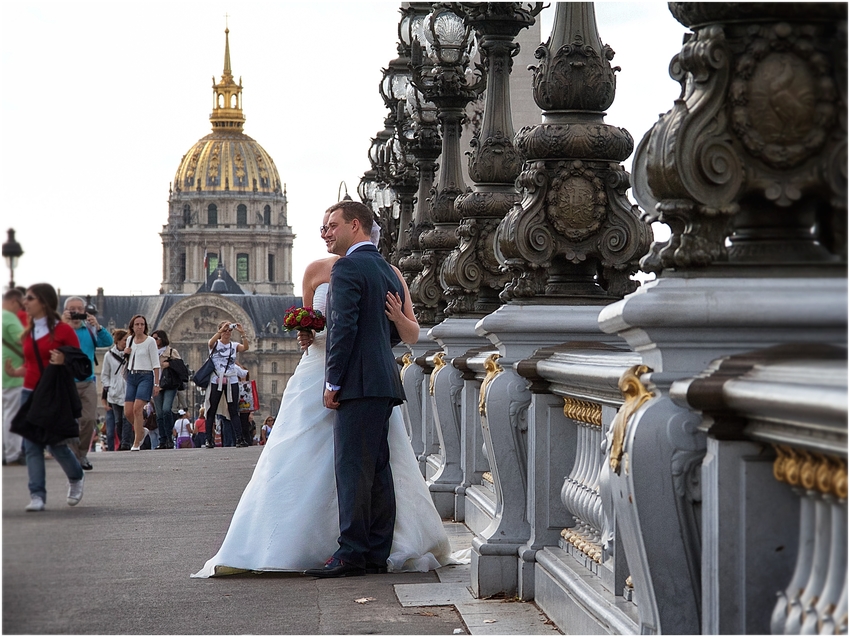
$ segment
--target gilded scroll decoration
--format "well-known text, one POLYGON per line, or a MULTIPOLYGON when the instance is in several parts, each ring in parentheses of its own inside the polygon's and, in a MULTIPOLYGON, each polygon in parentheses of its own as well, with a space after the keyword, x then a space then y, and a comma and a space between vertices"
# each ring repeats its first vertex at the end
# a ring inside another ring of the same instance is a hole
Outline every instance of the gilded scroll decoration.
POLYGON ((564 397, 564 407, 563 412, 566 417, 576 421, 601 427, 602 423, 602 408, 599 404, 587 401, 584 401, 570 397, 564 397))
POLYGON ((431 396, 435 396, 435 383, 437 372, 447 364, 444 360, 445 352, 439 352, 433 356, 433 363, 434 367, 430 375, 429 384, 429 392, 431 396))
POLYGON ((624 398, 624 402, 618 411, 612 423, 613 436, 609 462, 611 469, 619 476, 622 461, 626 434, 629 420, 646 401, 655 396, 643 384, 640 377, 653 370, 644 365, 637 365, 632 367, 623 374, 618 383, 619 388, 624 398))
POLYGON ((500 354, 494 353, 486 358, 484 365, 484 369, 486 373, 485 377, 481 384, 479 402, 479 414, 486 417, 486 391, 488 386, 498 374, 505 370, 497 363, 497 359, 500 358, 500 354))
POLYGON ((808 490, 815 490, 826 495, 831 495, 845 500, 848 494, 847 479, 847 463, 846 459, 801 449, 795 449, 787 445, 774 444, 773 447, 777 454, 773 467, 774 476, 778 481, 786 483, 793 487, 802 487, 808 490))

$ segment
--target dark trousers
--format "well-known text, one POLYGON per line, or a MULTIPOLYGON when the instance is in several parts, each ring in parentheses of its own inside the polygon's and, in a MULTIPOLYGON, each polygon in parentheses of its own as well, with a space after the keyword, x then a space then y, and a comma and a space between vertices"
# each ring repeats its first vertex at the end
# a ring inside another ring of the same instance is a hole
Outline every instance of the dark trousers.
POLYGON ((368 564, 385 565, 391 549, 396 510, 392 473, 389 462, 388 423, 394 401, 389 398, 365 398, 342 402, 338 408, 334 428, 335 467, 340 523, 339 548, 333 556, 356 566, 364 566, 368 564))
MULTIPOLYGON (((238 405, 238 385, 233 384, 230 388, 232 402, 226 401, 230 422, 237 424, 233 429, 236 443, 242 442, 242 438, 238 405)), ((215 423, 215 417, 223 393, 226 397, 227 386, 223 385, 220 391, 217 384, 211 384, 210 389, 209 408, 205 414, 207 423, 215 423)), ((222 441, 224 444, 224 430, 225 426, 222 422, 222 441)), ((213 440, 214 432, 208 440, 213 440)))
POLYGON ((245 442, 250 445, 253 444, 253 437, 249 420, 250 412, 240 412, 240 422, 242 430, 242 435, 245 442))

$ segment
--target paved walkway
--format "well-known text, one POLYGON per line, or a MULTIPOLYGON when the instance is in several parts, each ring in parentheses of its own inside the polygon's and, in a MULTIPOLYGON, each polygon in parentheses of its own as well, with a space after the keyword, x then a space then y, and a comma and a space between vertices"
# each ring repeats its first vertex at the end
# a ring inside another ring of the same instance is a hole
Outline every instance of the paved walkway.
MULTIPOLYGON (((28 498, 26 468, 18 465, 2 466, 3 508, 3 634, 555 634, 559 633, 532 603, 473 599, 468 589, 469 566, 447 567, 431 573, 410 573, 323 580, 288 574, 239 575, 205 580, 188 578, 218 549, 240 496, 250 477, 261 447, 100 453, 90 455, 95 468, 87 474, 84 500, 75 508, 66 506, 67 481, 55 462, 47 461, 48 506, 44 513, 25 513, 28 498)), ((472 536, 463 524, 446 523, 455 550, 468 547, 472 536)))

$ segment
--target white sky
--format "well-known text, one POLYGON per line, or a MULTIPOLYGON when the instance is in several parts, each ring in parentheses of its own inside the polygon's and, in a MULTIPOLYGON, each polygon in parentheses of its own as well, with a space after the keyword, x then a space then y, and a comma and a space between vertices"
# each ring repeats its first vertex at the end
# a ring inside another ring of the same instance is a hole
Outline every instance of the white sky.
MULTIPOLYGON (((244 130, 269 152, 288 191, 290 224, 297 236, 294 253, 294 283, 299 295, 304 266, 326 253, 317 233, 322 211, 335 200, 342 180, 355 198, 360 176, 370 167, 366 155, 371 138, 382 128, 385 109, 377 90, 382 68, 394 57, 399 2, 303 2, 267 1, 72 2, 10 0, 0 4, 0 60, 2 75, 2 183, 2 242, 12 226, 25 252, 15 273, 16 283, 26 285, 46 280, 67 294, 95 294, 98 286, 108 294, 157 294, 162 277, 161 230, 167 219, 168 187, 183 155, 211 129, 212 77, 219 79, 223 67, 224 15, 229 14, 232 73, 243 81, 244 130)), ((617 52, 612 64, 619 66, 617 96, 605 122, 628 129, 637 142, 679 94, 679 85, 668 76, 669 59, 678 52, 686 29, 672 18, 665 3, 600 3, 595 6, 601 39, 617 52)), ((541 13, 541 40, 548 40, 555 6, 541 13)), ((9 273, 3 263, 0 275, 5 290, 9 273)))

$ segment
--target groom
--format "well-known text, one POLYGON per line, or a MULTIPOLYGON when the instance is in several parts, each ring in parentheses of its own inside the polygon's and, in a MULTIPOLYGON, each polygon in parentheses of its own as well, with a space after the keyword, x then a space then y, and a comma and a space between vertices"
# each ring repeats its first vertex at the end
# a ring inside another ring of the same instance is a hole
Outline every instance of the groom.
POLYGON ((394 271, 370 241, 373 218, 371 210, 361 203, 348 200, 328 208, 323 234, 329 251, 340 256, 332 268, 328 301, 328 327, 324 405, 338 411, 334 427, 334 454, 340 525, 339 548, 322 568, 306 570, 305 574, 321 577, 341 577, 386 572, 386 562, 391 549, 395 519, 395 496, 389 460, 388 427, 393 406, 403 403, 404 396, 399 373, 391 347, 400 340, 394 324, 385 315, 386 294, 391 291, 404 296, 403 289, 394 271))

